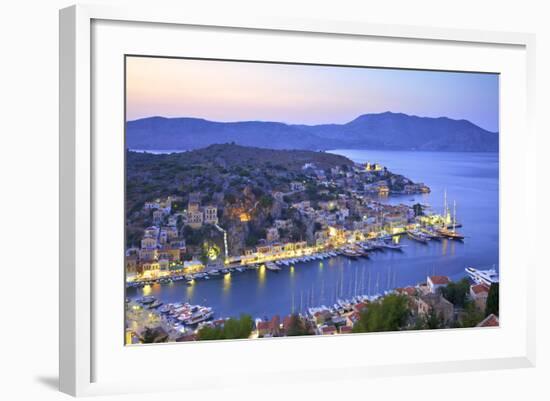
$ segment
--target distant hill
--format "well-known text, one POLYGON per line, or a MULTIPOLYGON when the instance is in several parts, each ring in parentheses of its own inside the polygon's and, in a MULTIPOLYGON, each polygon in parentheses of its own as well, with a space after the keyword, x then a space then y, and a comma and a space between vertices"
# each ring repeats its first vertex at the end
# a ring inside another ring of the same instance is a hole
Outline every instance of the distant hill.
POLYGON ((214 144, 203 148, 181 153, 163 154, 159 155, 128 151, 127 156, 127 162, 129 173, 142 170, 146 166, 145 170, 159 168, 165 165, 170 168, 176 167, 191 168, 197 166, 217 165, 230 169, 235 167, 248 165, 252 168, 260 168, 278 166, 282 166, 289 171, 301 172, 304 164, 313 163, 317 168, 328 169, 333 167, 346 165, 351 167, 354 163, 349 159, 343 156, 329 153, 304 150, 281 150, 253 147, 249 147, 233 144, 214 144))
POLYGON ((276 122, 251 121, 243 122, 216 122, 194 118, 175 118, 153 117, 126 122, 126 140, 128 149, 187 150, 201 148, 217 143, 235 143, 240 145, 274 149, 289 149, 322 150, 340 148, 367 149, 477 152, 498 152, 498 133, 487 131, 466 120, 454 120, 446 117, 434 118, 413 116, 401 113, 386 112, 377 114, 365 114, 345 124, 303 125, 293 125, 276 122))

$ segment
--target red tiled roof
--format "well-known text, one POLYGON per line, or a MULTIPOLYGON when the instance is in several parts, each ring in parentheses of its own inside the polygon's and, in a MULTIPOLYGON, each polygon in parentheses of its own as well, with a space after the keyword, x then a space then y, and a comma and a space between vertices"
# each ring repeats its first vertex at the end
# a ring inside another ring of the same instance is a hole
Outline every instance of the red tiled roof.
POLYGON ((334 326, 326 326, 322 328, 322 333, 325 334, 332 334, 336 332, 336 327, 334 326))
POLYGON ((290 325, 292 317, 290 316, 292 315, 290 315, 286 316, 283 320, 283 328, 287 329, 289 325, 290 325))
POLYGON ((446 276, 430 276, 429 278, 431 282, 435 285, 445 285, 449 283, 450 281, 448 277, 446 276))
POLYGON ((492 314, 491 314, 488 316, 482 321, 476 326, 478 327, 498 327, 499 325, 499 319, 496 315, 492 314))
POLYGON ((416 291, 417 290, 413 287, 403 287, 405 288, 400 288, 396 290, 398 293, 405 294, 411 296, 415 295, 416 291))
POLYGON ((340 333, 351 333, 352 331, 352 327, 350 326, 341 326, 340 329, 340 333))
POLYGON ((484 285, 482 284, 472 285, 471 288, 472 292, 477 295, 477 294, 484 293, 482 292, 488 293, 489 289, 484 285))
POLYGON ((195 341, 199 339, 198 338, 197 334, 191 334, 189 335, 185 335, 177 338, 176 341, 177 342, 195 341))
POLYGON ((360 313, 356 311, 354 311, 349 315, 349 319, 354 322, 360 319, 360 313))
POLYGON ((260 330, 268 330, 270 327, 270 322, 262 321, 258 323, 257 324, 257 329, 260 330))

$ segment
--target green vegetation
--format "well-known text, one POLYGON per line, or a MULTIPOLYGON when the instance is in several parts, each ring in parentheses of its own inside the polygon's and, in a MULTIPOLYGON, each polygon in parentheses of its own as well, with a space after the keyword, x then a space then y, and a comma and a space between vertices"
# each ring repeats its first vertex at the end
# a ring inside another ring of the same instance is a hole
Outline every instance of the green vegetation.
POLYGON ((165 331, 159 328, 152 328, 146 327, 141 335, 140 340, 143 343, 160 343, 168 341, 168 336, 165 331))
POLYGON ((297 314, 291 314, 290 321, 286 333, 287 336, 297 336, 308 335, 312 334, 311 327, 297 314))
POLYGON ((434 309, 432 307, 429 314, 425 318, 425 328, 428 329, 436 329, 443 328, 444 326, 444 319, 436 313, 434 309))
POLYGON ((474 327, 483 320, 484 317, 482 312, 476 305, 473 301, 467 301, 464 307, 464 313, 462 317, 460 322, 462 327, 474 327))
POLYGON ((489 291, 486 305, 485 316, 492 314, 499 316, 499 283, 495 283, 491 285, 489 291))
POLYGON ((381 302, 369 304, 365 312, 362 312, 359 321, 353 326, 353 332, 357 333, 366 332, 394 331, 398 330, 404 326, 409 313, 407 303, 407 297, 400 295, 392 294, 383 298, 381 302))
POLYGON ((449 283, 446 287, 441 287, 441 292, 444 297, 456 307, 464 307, 469 293, 470 284, 467 278, 463 278, 463 279, 457 282, 453 282, 449 283))
POLYGON ((413 209, 415 217, 419 216, 423 216, 424 214, 422 206, 420 203, 417 203, 413 205, 413 209))
POLYGON ((253 326, 252 316, 243 314, 238 319, 234 318, 230 318, 224 322, 223 327, 212 327, 206 326, 201 328, 198 332, 198 340, 213 340, 236 339, 245 339, 250 336, 253 326))

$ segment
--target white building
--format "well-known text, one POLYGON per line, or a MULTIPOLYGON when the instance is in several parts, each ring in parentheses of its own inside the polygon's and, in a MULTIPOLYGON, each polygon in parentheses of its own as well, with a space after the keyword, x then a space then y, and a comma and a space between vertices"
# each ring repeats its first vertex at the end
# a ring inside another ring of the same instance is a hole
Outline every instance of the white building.
POLYGON ((210 224, 217 224, 218 222, 217 212, 217 208, 214 206, 206 206, 204 209, 204 222, 210 224))
POLYGON ((438 289, 442 287, 444 287, 450 283, 449 277, 445 276, 428 276, 427 281, 428 287, 430 292, 433 293, 437 293, 438 289))

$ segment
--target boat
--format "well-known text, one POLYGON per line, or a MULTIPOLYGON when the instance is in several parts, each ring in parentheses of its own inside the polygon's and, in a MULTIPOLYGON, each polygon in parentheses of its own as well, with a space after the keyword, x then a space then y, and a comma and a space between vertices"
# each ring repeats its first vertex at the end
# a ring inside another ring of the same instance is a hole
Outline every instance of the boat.
POLYGON ((437 233, 442 236, 449 239, 462 240, 464 240, 465 237, 454 230, 450 230, 446 228, 439 228, 438 230, 437 228, 437 233))
POLYGON ((236 269, 237 271, 242 273, 243 271, 244 273, 244 269, 240 267, 237 267, 236 269))
POLYGON ((221 273, 217 270, 211 270, 208 274, 211 276, 219 276, 220 274, 221 273))
POLYGON ((349 258, 354 260, 358 258, 360 255, 354 251, 350 249, 344 249, 342 252, 343 255, 349 258))
POLYGON ((418 242, 425 244, 427 244, 430 239, 424 234, 420 231, 416 230, 410 230, 412 231, 407 231, 407 233, 408 237, 418 242))
POLYGON ((499 275, 496 269, 480 270, 472 267, 468 267, 464 269, 468 275, 475 283, 480 284, 484 284, 488 286, 499 282, 499 275))
POLYGON ((156 300, 156 298, 152 296, 145 296, 141 298, 137 301, 145 305, 148 305, 154 303, 156 300))
POLYGON ((163 314, 167 314, 171 312, 171 306, 170 304, 166 304, 162 306, 158 309, 159 312, 163 314))
POLYGON ((164 303, 160 302, 162 301, 156 300, 148 306, 148 309, 154 309, 159 307, 164 303))
POLYGON ((400 251, 402 251, 403 245, 393 243, 389 241, 383 241, 383 245, 382 243, 383 248, 391 250, 400 251))
POLYGON ((205 321, 208 320, 213 317, 213 312, 211 308, 207 307, 200 307, 199 309, 190 316, 184 320, 182 321, 187 325, 195 325, 205 321))
POLYGON ((378 240, 372 240, 368 242, 369 247, 373 250, 380 250, 380 251, 384 249, 384 244, 386 243, 382 240, 376 239, 378 240))
POLYGON ((283 270, 278 266, 273 263, 274 262, 269 262, 267 263, 266 264, 266 268, 272 271, 278 271, 283 270))

